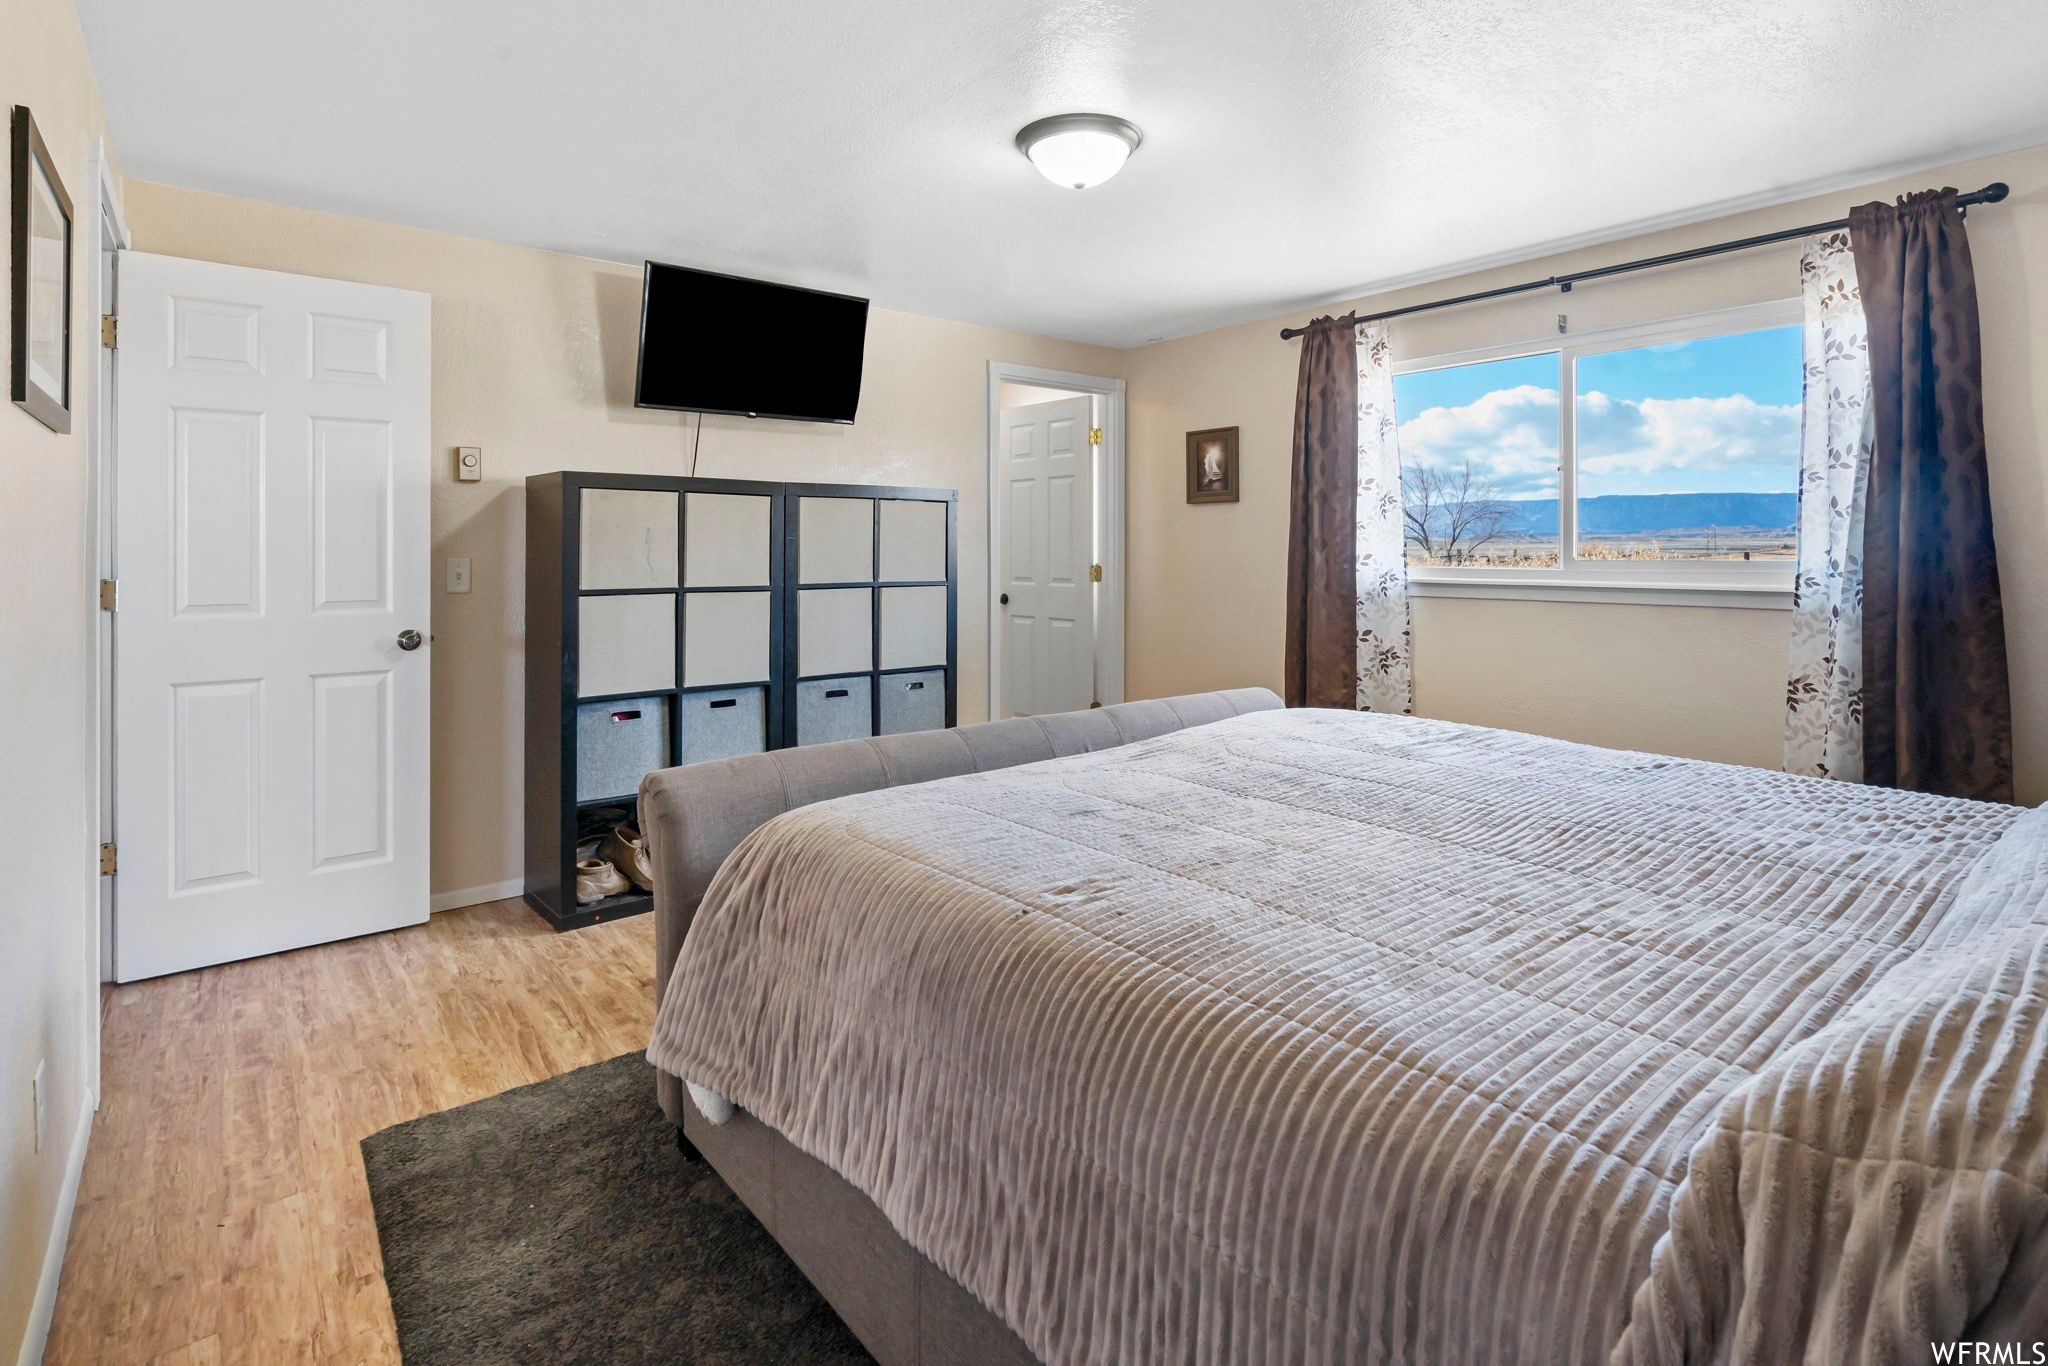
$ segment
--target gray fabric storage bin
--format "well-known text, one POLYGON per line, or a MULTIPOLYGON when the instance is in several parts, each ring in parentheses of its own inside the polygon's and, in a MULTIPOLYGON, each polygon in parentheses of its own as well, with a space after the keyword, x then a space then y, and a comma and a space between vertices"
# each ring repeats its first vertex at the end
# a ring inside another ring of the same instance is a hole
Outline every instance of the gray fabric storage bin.
POLYGON ((682 694, 678 698, 678 764, 691 764, 762 752, 767 748, 765 688, 754 686, 682 694))
POLYGON ((579 803, 631 797, 637 792, 641 778, 649 772, 668 767, 669 697, 652 696, 618 701, 581 704, 577 710, 577 799, 579 803))
POLYGON ((797 745, 808 745, 870 736, 872 732, 870 678, 865 674, 844 677, 809 680, 796 684, 797 745))
POLYGON ((940 669, 908 673, 887 674, 880 677, 880 734, 888 735, 943 728, 945 724, 946 670, 940 669))

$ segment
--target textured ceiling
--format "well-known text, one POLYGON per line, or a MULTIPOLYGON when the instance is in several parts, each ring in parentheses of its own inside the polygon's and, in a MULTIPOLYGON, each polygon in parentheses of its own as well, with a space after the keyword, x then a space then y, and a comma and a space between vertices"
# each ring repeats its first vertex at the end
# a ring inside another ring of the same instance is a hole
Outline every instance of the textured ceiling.
POLYGON ((2038 1, 1732 0, 1342 0, 960 3, 956 0, 761 0, 714 4, 627 0, 355 0, 336 5, 245 0, 77 0, 125 172, 136 177, 616 260, 658 259, 870 295, 879 306, 1125 346, 1541 249, 2048 139, 2048 5, 2038 1), (1085 193, 1048 185, 1011 146, 1015 130, 1035 117, 1094 109, 1133 119, 1146 141, 1119 178, 1085 193))

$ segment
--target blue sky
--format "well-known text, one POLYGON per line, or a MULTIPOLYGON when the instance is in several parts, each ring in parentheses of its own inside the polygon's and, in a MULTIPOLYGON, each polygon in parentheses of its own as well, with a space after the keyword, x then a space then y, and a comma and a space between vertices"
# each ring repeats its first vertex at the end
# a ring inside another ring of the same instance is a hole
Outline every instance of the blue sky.
MULTIPOLYGON (((1800 329, 1795 325, 1696 341, 1584 356, 1578 364, 1580 495, 1724 491, 1787 492, 1796 487, 1801 376, 1800 329)), ((1552 354, 1397 376, 1396 399, 1404 461, 1454 465, 1469 457, 1494 482, 1499 497, 1555 497, 1559 358, 1552 354)))
POLYGON ((1555 389, 1558 383, 1558 359, 1554 353, 1422 372, 1396 376, 1396 416, 1404 421, 1428 407, 1458 408, 1470 404, 1488 392, 1524 385, 1555 389))

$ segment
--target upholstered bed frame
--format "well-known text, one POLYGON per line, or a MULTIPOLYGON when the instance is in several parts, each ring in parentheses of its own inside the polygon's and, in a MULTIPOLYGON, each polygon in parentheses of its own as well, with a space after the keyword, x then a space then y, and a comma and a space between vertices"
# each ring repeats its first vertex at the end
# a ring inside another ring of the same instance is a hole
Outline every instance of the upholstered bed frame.
MULTIPOLYGON (((1271 691, 1255 688, 1128 703, 1084 711, 775 751, 650 773, 640 787, 639 814, 654 864, 658 992, 663 992, 699 904, 720 864, 748 833, 783 812, 821 800, 1113 747, 1283 703, 1271 691)), ((864 1194, 744 1111, 722 1126, 711 1125, 690 1103, 678 1078, 657 1072, 659 1104, 679 1130, 685 1152, 701 1154, 755 1214, 883 1366, 1023 1365, 1036 1359, 1006 1325, 905 1241, 864 1194)))

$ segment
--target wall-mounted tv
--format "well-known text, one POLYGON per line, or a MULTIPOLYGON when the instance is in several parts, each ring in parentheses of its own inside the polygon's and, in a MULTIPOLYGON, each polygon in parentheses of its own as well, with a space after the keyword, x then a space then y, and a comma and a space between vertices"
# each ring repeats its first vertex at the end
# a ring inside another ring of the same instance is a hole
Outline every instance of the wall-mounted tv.
POLYGON ((859 400, 868 300, 725 275, 649 261, 646 265, 635 400, 638 407, 807 421, 852 423, 859 400))

